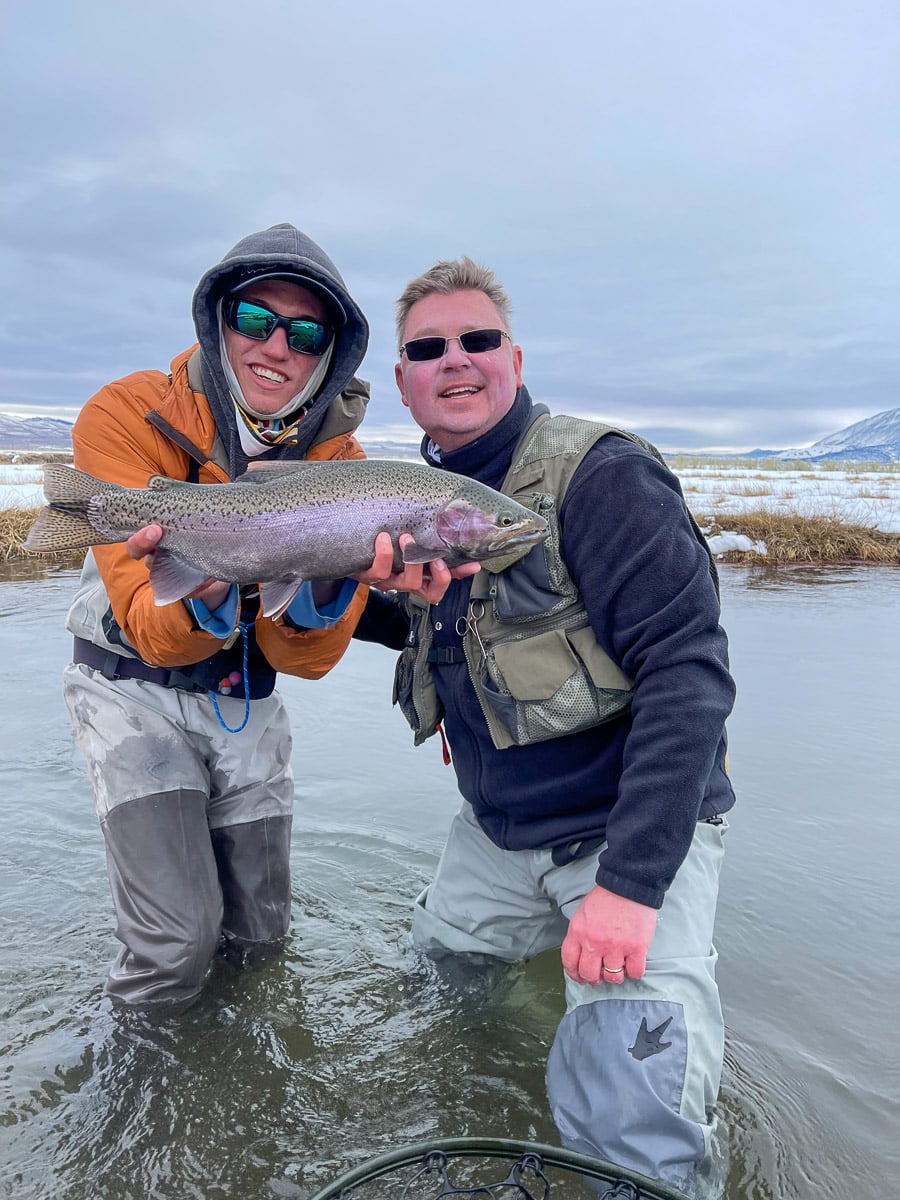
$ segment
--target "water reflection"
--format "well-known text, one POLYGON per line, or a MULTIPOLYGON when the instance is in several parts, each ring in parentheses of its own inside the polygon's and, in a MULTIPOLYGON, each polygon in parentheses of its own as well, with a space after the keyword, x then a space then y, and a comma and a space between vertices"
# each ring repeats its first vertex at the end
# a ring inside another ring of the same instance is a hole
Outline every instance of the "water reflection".
MULTIPOLYGON (((294 729, 298 800, 294 845, 294 917, 289 952, 259 973, 239 975, 221 961, 201 1002, 181 1018, 156 1026, 115 1018, 100 997, 102 978, 114 947, 102 849, 84 769, 74 749, 58 685, 69 642, 61 625, 75 576, 60 570, 0 583, 0 641, 10 702, 0 732, 7 782, 0 817, 0 885, 6 929, 0 984, 2 1063, 0 1110, 0 1196, 52 1200, 306 1197, 354 1162, 428 1136, 491 1135, 555 1142, 544 1095, 544 1060, 562 1009, 558 961, 552 953, 510 971, 447 982, 407 947, 410 900, 429 875, 456 803, 452 777, 432 745, 413 751, 403 721, 387 707, 391 657, 376 647, 357 645, 331 676, 319 683, 284 683, 294 729)), ((780 572, 722 570, 723 603, 740 695, 731 726, 731 759, 740 804, 734 811, 717 937, 729 1040, 722 1100, 723 1138, 730 1151, 728 1200, 882 1199, 899 1191, 900 1059, 893 1036, 900 977, 898 872, 900 770, 894 753, 900 653, 896 631, 900 572, 873 568, 780 572)))
POLYGON ((849 565, 818 566, 809 564, 794 564, 779 566, 761 564, 748 567, 719 564, 720 574, 727 576, 734 574, 739 577, 741 588, 751 591, 793 592, 816 589, 826 593, 839 586, 860 588, 868 594, 882 590, 877 578, 880 574, 885 577, 885 591, 891 593, 890 576, 895 573, 892 569, 849 565))
POLYGON ((76 561, 82 555, 74 555, 70 557, 54 559, 37 556, 18 557, 7 559, 0 559, 0 583, 33 580, 37 581, 60 576, 67 579, 71 578, 78 565, 76 561))

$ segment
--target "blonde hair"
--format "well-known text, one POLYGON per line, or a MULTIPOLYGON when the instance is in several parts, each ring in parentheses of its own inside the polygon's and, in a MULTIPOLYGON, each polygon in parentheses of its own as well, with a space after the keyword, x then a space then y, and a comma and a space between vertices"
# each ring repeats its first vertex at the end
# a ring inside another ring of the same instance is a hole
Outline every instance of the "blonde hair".
POLYGON ((447 294, 464 290, 482 291, 494 304, 507 332, 511 333, 511 304, 503 287, 492 270, 464 256, 457 260, 442 260, 409 282, 396 303, 396 328, 398 351, 402 342, 403 332, 411 307, 417 302, 432 294, 447 294))

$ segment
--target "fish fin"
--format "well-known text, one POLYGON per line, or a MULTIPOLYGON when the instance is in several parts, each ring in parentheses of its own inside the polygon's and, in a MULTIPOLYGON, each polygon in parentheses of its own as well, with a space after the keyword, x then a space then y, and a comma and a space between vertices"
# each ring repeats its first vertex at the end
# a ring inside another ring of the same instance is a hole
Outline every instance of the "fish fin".
POLYGON ((234 478, 233 483, 246 483, 263 484, 271 482, 274 478, 295 474, 300 470, 321 465, 316 461, 299 460, 260 462, 253 464, 246 472, 234 478))
POLYGON ((275 619, 281 616, 288 607, 302 584, 303 580, 296 577, 291 577, 284 579, 270 581, 260 584, 259 589, 263 616, 275 619))
POLYGON ((207 582, 209 578, 207 574, 186 563, 163 548, 157 548, 153 553, 149 573, 150 582, 154 595, 154 602, 158 607, 184 598, 207 582))
POLYGON ((156 490, 172 488, 194 488, 198 485, 186 481, 158 474, 155 474, 148 478, 147 488, 156 490))
POLYGON ((105 543, 107 539, 97 533, 85 516, 75 512, 66 511, 48 506, 42 509, 22 545, 23 550, 32 553, 50 553, 87 548, 93 545, 105 543))
POLYGON ((121 485, 109 483, 65 464, 43 464, 43 484, 45 497, 51 504, 60 501, 70 502, 77 501, 86 502, 98 495, 113 490, 122 490, 121 485))
POLYGON ((404 563, 421 563, 430 562, 443 557, 443 551, 436 549, 422 546, 414 541, 404 545, 402 552, 402 559, 404 563))
POLYGON ((511 549, 492 558, 481 561, 481 567, 491 574, 498 574, 527 555, 534 547, 529 544, 511 549))

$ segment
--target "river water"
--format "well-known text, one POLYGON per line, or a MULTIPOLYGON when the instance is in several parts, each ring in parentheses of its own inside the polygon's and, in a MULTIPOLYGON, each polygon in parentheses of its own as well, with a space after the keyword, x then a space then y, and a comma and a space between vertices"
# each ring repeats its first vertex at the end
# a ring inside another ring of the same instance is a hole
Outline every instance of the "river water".
MULTIPOLYGON (((114 1019, 100 993, 106 965, 115 950, 102 847, 84 767, 72 740, 58 680, 69 649, 63 623, 76 575, 64 569, 45 575, 31 562, 0 579, 0 645, 6 689, 0 735, 4 768, 0 828, 0 1197, 18 1200, 240 1200, 308 1196, 346 1168, 410 1142, 465 1134, 557 1142, 544 1096, 543 1063, 562 1008, 558 958, 551 953, 475 987, 450 990, 407 946, 410 900, 431 874, 457 796, 435 741, 414 752, 403 720, 388 706, 392 654, 357 642, 323 682, 282 681, 295 732, 294 914, 290 950, 260 973, 237 975, 219 964, 202 1001, 182 1017, 153 1030, 114 1019)), ((726 1200, 886 1200, 900 1195, 900 780, 896 727, 900 691, 900 570, 724 569, 721 592, 740 698, 730 724, 731 768, 739 798, 733 817, 716 934, 728 1037, 722 1097, 722 1145, 729 1155, 726 1200)))

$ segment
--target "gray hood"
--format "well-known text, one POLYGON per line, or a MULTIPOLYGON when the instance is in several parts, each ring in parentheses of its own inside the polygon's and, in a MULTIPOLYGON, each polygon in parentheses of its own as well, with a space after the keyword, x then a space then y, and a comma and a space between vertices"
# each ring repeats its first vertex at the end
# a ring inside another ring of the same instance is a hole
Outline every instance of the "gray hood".
POLYGON ((266 452, 266 458, 302 458, 314 440, 331 403, 352 380, 365 355, 368 341, 368 322, 351 296, 333 262, 316 243, 290 224, 284 223, 245 237, 202 277, 193 296, 193 317, 200 347, 203 384, 228 454, 232 476, 244 472, 248 463, 240 444, 232 399, 221 363, 217 305, 222 296, 260 276, 278 274, 296 276, 321 295, 333 314, 335 329, 334 350, 327 375, 299 427, 299 441, 293 445, 279 445, 266 452))

